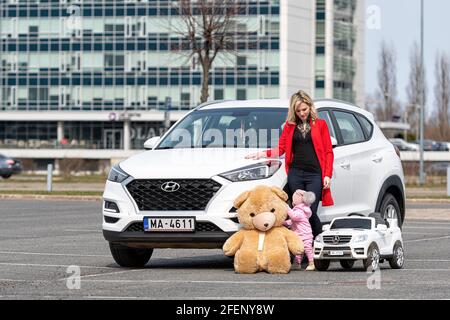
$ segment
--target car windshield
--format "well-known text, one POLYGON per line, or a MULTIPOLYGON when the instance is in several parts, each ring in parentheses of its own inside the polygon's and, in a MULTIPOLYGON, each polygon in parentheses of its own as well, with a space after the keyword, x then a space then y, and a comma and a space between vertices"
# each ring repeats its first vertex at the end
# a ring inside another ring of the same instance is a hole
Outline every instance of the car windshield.
POLYGON ((369 219, 338 219, 333 222, 330 229, 343 229, 347 228, 356 229, 366 229, 370 230, 371 228, 371 220, 369 219))
POLYGON ((286 120, 287 109, 281 108, 229 108, 225 109, 200 110, 192 112, 176 125, 170 133, 163 140, 156 149, 191 148, 272 148, 277 145, 284 124, 286 120))

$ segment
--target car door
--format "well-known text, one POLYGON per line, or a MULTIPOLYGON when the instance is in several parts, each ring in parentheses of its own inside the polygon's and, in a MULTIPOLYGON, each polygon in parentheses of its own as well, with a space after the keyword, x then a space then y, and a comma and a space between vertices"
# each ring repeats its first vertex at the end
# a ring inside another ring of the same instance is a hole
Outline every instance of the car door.
POLYGON ((341 144, 338 149, 344 154, 343 160, 336 163, 336 168, 340 170, 346 170, 346 177, 352 181, 352 189, 342 191, 347 193, 346 204, 348 205, 345 209, 347 213, 356 213, 369 214, 371 211, 369 199, 374 196, 370 194, 370 177, 371 173, 368 162, 371 150, 371 146, 360 123, 353 112, 340 109, 334 109, 332 113, 338 128, 338 137, 341 144))
POLYGON ((333 175, 331 182, 331 190, 334 202, 334 206, 325 207, 319 206, 318 214, 322 222, 328 222, 335 218, 352 213, 347 209, 351 206, 352 200, 352 189, 351 168, 350 157, 348 157, 346 148, 342 146, 342 143, 339 143, 339 138, 336 132, 336 126, 333 122, 329 110, 321 110, 318 112, 320 118, 325 120, 327 123, 331 137, 335 138, 338 142, 338 146, 333 149, 334 154, 333 175))

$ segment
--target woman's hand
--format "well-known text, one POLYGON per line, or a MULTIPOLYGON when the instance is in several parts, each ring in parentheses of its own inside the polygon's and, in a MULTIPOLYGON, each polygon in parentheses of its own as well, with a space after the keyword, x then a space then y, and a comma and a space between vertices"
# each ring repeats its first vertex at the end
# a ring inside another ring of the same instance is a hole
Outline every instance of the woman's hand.
POLYGON ((259 152, 252 154, 246 156, 245 159, 259 160, 260 158, 264 158, 266 157, 266 153, 264 151, 260 151, 262 152, 259 152))
POLYGON ((327 176, 324 178, 323 187, 325 189, 329 189, 330 187, 331 182, 331 178, 327 176))

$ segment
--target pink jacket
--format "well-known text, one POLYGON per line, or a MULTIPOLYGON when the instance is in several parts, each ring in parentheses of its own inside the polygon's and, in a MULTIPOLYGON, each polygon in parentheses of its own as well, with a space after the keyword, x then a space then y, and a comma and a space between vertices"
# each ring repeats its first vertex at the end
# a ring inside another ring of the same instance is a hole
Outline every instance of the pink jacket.
POLYGON ((284 224, 301 237, 303 240, 308 239, 313 239, 313 235, 311 227, 309 220, 312 214, 310 207, 302 203, 293 208, 288 210, 288 216, 291 218, 288 220, 286 220, 284 224))

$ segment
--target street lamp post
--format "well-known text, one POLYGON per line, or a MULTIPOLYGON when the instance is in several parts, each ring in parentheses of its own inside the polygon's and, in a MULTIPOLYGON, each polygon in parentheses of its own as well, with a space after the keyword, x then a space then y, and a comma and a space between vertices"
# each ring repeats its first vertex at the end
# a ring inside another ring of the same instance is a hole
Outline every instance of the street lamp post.
POLYGON ((424 172, 424 117, 425 113, 424 111, 425 107, 424 94, 424 80, 425 82, 424 75, 424 0, 421 0, 421 72, 421 78, 422 82, 420 98, 420 105, 421 103, 420 110, 420 166, 419 179, 419 183, 422 187, 425 181, 424 172))

